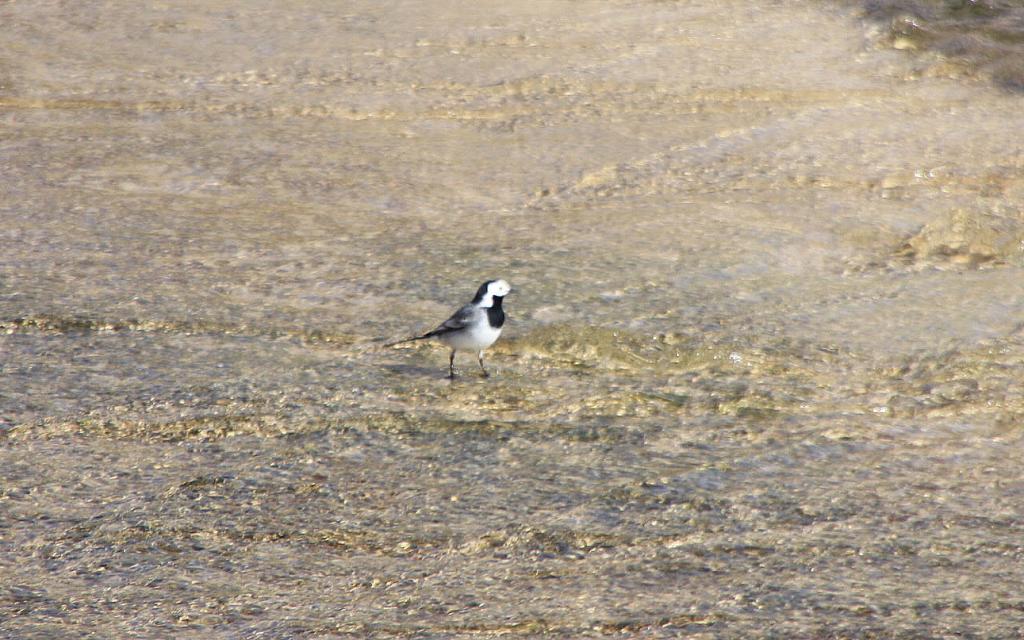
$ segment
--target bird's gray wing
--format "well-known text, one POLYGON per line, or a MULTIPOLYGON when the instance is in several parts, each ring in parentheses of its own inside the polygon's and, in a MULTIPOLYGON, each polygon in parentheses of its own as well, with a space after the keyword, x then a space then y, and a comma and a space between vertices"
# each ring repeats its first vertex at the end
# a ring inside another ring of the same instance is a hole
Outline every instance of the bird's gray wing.
POLYGON ((476 306, 472 304, 467 304, 457 311, 435 329, 427 334, 427 336, 435 336, 466 328, 472 324, 474 320, 478 310, 476 306))
POLYGON ((383 346, 388 347, 409 342, 427 339, 454 331, 466 328, 472 324, 478 311, 477 307, 470 303, 461 308, 445 321, 432 331, 421 335, 388 343, 383 346))

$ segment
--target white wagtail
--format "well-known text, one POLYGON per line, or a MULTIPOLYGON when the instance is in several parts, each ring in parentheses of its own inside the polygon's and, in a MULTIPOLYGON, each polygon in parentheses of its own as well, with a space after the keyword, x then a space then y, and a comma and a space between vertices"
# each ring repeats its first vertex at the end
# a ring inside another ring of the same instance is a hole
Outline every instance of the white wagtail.
POLYGON ((437 328, 423 335, 402 340, 384 345, 388 347, 408 342, 434 338, 451 348, 449 372, 449 377, 454 378, 456 374, 454 359, 457 350, 477 350, 478 361, 485 377, 490 376, 483 364, 483 351, 494 343, 500 336, 505 319, 505 314, 502 308, 503 299, 512 289, 504 279, 486 281, 480 286, 471 302, 463 306, 437 328))

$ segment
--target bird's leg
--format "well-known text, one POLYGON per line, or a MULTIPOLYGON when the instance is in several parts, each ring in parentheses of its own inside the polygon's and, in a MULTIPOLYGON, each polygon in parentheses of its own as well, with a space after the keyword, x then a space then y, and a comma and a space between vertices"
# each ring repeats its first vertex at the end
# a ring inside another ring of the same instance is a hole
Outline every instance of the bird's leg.
POLYGON ((456 372, 454 362, 456 351, 454 348, 451 352, 450 357, 449 378, 453 380, 456 376, 456 372))
POLYGON ((483 361, 483 352, 482 350, 478 352, 478 361, 481 369, 483 373, 483 377, 489 377, 489 372, 485 369, 483 361))

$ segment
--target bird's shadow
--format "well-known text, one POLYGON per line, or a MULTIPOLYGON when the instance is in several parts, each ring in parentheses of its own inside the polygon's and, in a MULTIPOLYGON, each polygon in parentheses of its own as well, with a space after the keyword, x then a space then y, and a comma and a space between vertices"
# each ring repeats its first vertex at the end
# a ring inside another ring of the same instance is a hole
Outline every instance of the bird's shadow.
POLYGON ((492 373, 490 377, 486 377, 476 372, 471 372, 467 373, 457 372, 457 376, 451 379, 446 372, 433 367, 411 364, 385 364, 380 368, 396 376, 424 378, 449 382, 472 381, 482 381, 493 377, 492 373))

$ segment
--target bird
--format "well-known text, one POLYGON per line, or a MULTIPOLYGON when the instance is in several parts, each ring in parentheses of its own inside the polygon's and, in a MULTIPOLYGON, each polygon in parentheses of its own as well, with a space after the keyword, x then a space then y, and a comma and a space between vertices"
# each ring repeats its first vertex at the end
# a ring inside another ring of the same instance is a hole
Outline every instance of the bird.
POLYGON ((483 354, 500 336, 506 318, 502 305, 504 297, 512 291, 508 282, 502 279, 485 281, 478 289, 473 299, 458 310, 433 330, 421 335, 393 342, 384 346, 389 347, 409 342, 430 339, 436 339, 451 349, 449 361, 449 379, 456 378, 455 359, 456 352, 460 350, 472 350, 477 352, 478 361, 484 377, 490 376, 484 365, 483 354))

